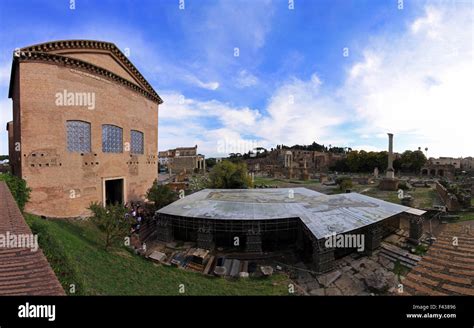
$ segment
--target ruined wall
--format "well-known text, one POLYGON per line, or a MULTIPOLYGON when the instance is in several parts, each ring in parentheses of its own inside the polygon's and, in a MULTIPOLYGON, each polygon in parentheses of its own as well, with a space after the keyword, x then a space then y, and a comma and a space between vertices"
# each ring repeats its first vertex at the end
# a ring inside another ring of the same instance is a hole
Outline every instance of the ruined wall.
POLYGON ((193 172, 195 167, 196 167, 196 161, 197 157, 195 156, 182 156, 184 157, 178 156, 180 157, 174 157, 169 159, 168 167, 170 168, 172 173, 179 173, 183 171, 186 171, 186 173, 191 173, 193 172))
POLYGON ((457 199, 453 194, 449 193, 445 187, 441 185, 438 181, 436 181, 435 185, 438 194, 449 211, 456 211, 460 209, 460 205, 457 200, 457 199))
POLYGON ((103 179, 108 178, 124 178, 125 201, 143 198, 146 191, 152 184, 157 175, 157 137, 158 105, 150 100, 123 86, 100 77, 95 77, 89 72, 85 74, 78 70, 41 62, 22 62, 18 65, 20 69, 21 103, 21 158, 22 175, 32 190, 31 198, 26 208, 27 212, 53 217, 71 217, 89 214, 87 208, 92 201, 103 201, 103 179), (113 124, 122 128, 124 144, 130 141, 130 129, 144 132, 144 155, 133 155, 124 147, 124 153, 102 153, 102 124, 113 124), (66 120, 81 120, 91 123, 91 153, 85 154, 67 151, 66 120), (71 92, 95 92, 95 109, 77 106, 57 106, 55 94, 64 90, 71 92))
POLYGON ((319 173, 328 171, 329 167, 343 156, 334 154, 314 151, 283 149, 277 149, 268 153, 266 157, 256 158, 251 158, 246 160, 247 165, 250 172, 260 173, 277 178, 304 179, 319 177, 319 173), (287 153, 291 153, 291 164, 288 168, 285 158, 287 153))

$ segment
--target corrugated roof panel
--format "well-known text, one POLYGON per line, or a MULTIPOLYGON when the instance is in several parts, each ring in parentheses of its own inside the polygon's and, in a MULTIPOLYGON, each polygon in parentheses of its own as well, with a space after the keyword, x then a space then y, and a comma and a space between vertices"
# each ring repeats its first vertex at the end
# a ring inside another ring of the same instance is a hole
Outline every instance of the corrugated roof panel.
POLYGON ((424 211, 388 202, 361 194, 355 193, 328 195, 304 188, 280 188, 276 189, 252 189, 230 190, 205 189, 177 201, 159 210, 158 213, 187 217, 228 220, 259 220, 292 218, 299 217, 312 233, 319 239, 335 233, 342 233, 354 230, 372 224, 400 213, 405 212, 416 215, 423 215, 424 211))

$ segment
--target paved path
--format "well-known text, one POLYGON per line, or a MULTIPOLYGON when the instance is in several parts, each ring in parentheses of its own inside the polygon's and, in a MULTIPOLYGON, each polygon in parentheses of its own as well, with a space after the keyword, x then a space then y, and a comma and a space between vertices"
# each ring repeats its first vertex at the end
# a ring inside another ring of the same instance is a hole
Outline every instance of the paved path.
POLYGON ((447 224, 440 234, 437 236, 437 240, 430 248, 428 252, 418 264, 407 276, 403 281, 405 294, 416 295, 469 295, 474 296, 474 221, 468 221, 454 224, 447 224), (457 246, 453 245, 456 236, 457 240, 457 246))
MULTIPOLYGON (((0 295, 65 295, 61 285, 55 275, 41 249, 33 253, 30 248, 6 248, 0 243, 0 295)), ((31 235, 32 233, 25 221, 5 182, 0 181, 0 236, 4 238, 12 235, 16 236, 24 234, 31 235)))

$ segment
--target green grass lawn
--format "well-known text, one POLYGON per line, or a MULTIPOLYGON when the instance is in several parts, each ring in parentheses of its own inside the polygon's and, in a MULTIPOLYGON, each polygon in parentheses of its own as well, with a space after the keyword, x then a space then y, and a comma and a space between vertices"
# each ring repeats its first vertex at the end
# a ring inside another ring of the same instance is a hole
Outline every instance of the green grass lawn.
POLYGON ((390 202, 398 204, 402 204, 399 198, 398 197, 398 192, 396 191, 383 191, 379 190, 377 186, 371 186, 369 190, 366 191, 362 194, 372 197, 384 200, 390 202))
POLYGON ((460 215, 459 219, 456 219, 451 222, 456 222, 469 221, 474 220, 474 213, 470 212, 462 212, 457 214, 460 215))
POLYGON ((76 286, 76 295, 181 295, 178 288, 182 283, 185 288, 185 295, 288 295, 288 286, 290 282, 286 276, 279 274, 267 279, 241 279, 234 281, 221 278, 210 277, 176 268, 157 265, 133 253, 124 247, 118 247, 108 252, 104 250, 101 242, 102 234, 92 223, 85 221, 55 220, 44 220, 34 215, 26 214, 26 219, 32 230, 39 235, 39 241, 42 249, 67 293, 72 283, 76 286))
MULTIPOLYGON (((404 192, 409 195, 410 195, 414 198, 414 202, 413 206, 419 208, 431 208, 435 204, 441 203, 436 191, 430 188, 416 188, 415 190, 411 190, 404 192)), ((401 204, 401 202, 398 196, 398 191, 381 191, 377 187, 371 186, 370 189, 364 192, 365 195, 381 199, 392 203, 401 204)))
POLYGON ((318 185, 320 184, 318 180, 314 180, 312 179, 308 180, 288 179, 283 179, 264 177, 255 177, 254 182, 255 185, 266 185, 270 186, 287 187, 293 185, 309 186, 314 185, 318 185))
POLYGON ((414 197, 414 203, 415 207, 422 208, 430 208, 435 204, 441 204, 441 201, 437 193, 434 189, 430 188, 417 188, 413 191, 408 191, 408 193, 414 197))

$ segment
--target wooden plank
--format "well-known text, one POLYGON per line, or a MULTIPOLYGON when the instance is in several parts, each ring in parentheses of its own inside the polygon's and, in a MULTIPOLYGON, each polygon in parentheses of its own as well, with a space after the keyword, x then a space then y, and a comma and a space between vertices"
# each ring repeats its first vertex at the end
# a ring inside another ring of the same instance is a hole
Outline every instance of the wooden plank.
POLYGON ((215 258, 215 256, 211 256, 209 260, 208 261, 203 273, 205 274, 209 274, 210 271, 215 258))
POLYGON ((381 246, 385 249, 395 253, 401 256, 406 257, 409 259, 417 262, 421 260, 422 259, 421 257, 410 253, 393 245, 388 244, 386 243, 382 243, 381 246))
POLYGON ((396 261, 398 260, 400 263, 402 265, 409 268, 412 268, 416 266, 416 263, 415 263, 411 261, 407 261, 406 259, 395 254, 384 253, 380 253, 380 255, 381 255, 389 259, 389 260, 396 261))

